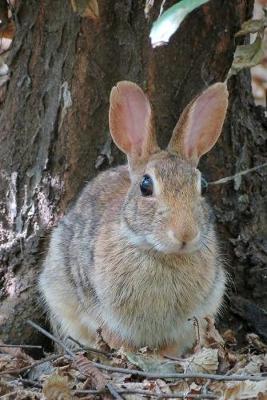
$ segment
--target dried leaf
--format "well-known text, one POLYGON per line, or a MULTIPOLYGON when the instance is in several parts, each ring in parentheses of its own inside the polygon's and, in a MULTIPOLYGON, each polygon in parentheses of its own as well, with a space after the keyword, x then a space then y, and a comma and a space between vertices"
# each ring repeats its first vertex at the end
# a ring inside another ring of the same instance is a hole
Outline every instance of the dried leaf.
POLYGON ((261 340, 258 335, 254 334, 255 333, 251 333, 246 335, 246 338, 250 346, 251 346, 260 352, 265 353, 267 353, 267 345, 261 341, 261 340))
POLYGON ((55 374, 50 376, 49 376, 44 385, 43 386, 43 392, 47 400, 72 400, 71 392, 69 386, 68 382, 68 378, 55 374))
POLYGON ((21 368, 31 365, 35 361, 23 351, 19 348, 16 348, 2 347, 0 351, 6 353, 4 354, 0 354, 0 372, 5 372, 9 371, 18 370, 21 368))
POLYGON ((80 354, 75 357, 74 364, 85 377, 89 377, 92 381, 92 385, 97 389, 101 389, 105 387, 108 382, 108 380, 106 376, 98 369, 94 366, 92 364, 85 356, 80 354))
POLYGON ((222 335, 222 336, 224 340, 227 345, 235 346, 237 344, 237 340, 234 333, 231 329, 229 329, 225 331, 222 335))
POLYGON ((137 366, 142 370, 146 372, 157 373, 176 373, 177 371, 175 364, 167 361, 163 361, 163 359, 159 356, 138 354, 129 352, 126 352, 125 354, 127 358, 133 365, 137 366))
POLYGON ((250 33, 256 33, 264 30, 264 29, 267 25, 267 21, 264 17, 263 19, 257 20, 251 19, 247 21, 244 22, 241 27, 241 30, 236 33, 235 36, 237 37, 246 35, 250 33))
POLYGON ((216 373, 219 365, 218 356, 218 349, 204 348, 202 348, 202 350, 192 356, 180 361, 180 362, 184 369, 184 372, 189 372, 196 373, 194 372, 207 373, 216 373))
POLYGON ((207 324, 206 329, 204 333, 204 346, 208 348, 210 347, 212 348, 216 348, 220 347, 224 345, 224 341, 222 337, 218 331, 215 326, 215 322, 214 318, 210 316, 206 316, 204 319, 206 320, 207 324))
MULTIPOLYGON (((15 391, 3 396, 1 396, 1 400, 39 400, 43 399, 39 393, 33 392, 29 390, 24 390, 18 389, 20 390, 15 391)), ((60 400, 59 398, 58 400, 60 400)))
POLYGON ((263 60, 264 56, 263 41, 262 37, 259 33, 256 39, 253 44, 237 46, 235 51, 234 58, 231 68, 228 74, 228 78, 236 74, 241 70, 245 68, 250 68, 258 64, 263 60))
POLYGON ((156 383, 155 387, 156 391, 156 393, 161 394, 161 393, 168 394, 172 394, 172 390, 170 388, 169 384, 167 384, 164 380, 160 379, 158 379, 154 382, 156 383))
POLYGON ((245 366, 241 367, 236 370, 236 374, 246 374, 250 375, 254 374, 261 373, 261 369, 264 364, 264 355, 255 355, 251 356, 249 361, 245 366))
POLYGON ((182 22, 188 14, 196 8, 208 2, 210 0, 183 0, 168 9, 154 22, 150 33, 150 37, 153 48, 154 47, 162 45, 168 43, 170 38, 176 31, 182 22))
POLYGON ((267 391, 267 379, 264 381, 255 382, 249 381, 245 381, 237 383, 238 382, 229 382, 225 384, 225 388, 223 400, 239 400, 258 397, 257 396, 261 393, 266 393, 267 391))
POLYGON ((27 376, 28 376, 28 379, 35 381, 39 379, 40 379, 41 376, 48 375, 54 372, 55 370, 52 363, 49 361, 45 362, 44 362, 31 368, 27 376))
POLYGON ((1 379, 0 380, 0 396, 2 396, 6 394, 11 392, 14 388, 14 386, 7 382, 1 379))
POLYGON ((95 19, 99 18, 99 10, 98 1, 96 0, 71 0, 71 4, 74 12, 78 13, 81 17, 85 17, 95 19))

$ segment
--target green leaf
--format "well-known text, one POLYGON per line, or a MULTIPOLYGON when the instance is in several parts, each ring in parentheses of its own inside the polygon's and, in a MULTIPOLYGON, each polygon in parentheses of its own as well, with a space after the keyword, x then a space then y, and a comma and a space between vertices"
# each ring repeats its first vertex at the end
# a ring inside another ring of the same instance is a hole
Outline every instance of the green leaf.
POLYGON ((162 45, 168 43, 170 38, 176 31, 182 22, 188 14, 198 7, 208 2, 210 0, 183 0, 174 5, 167 10, 154 22, 150 33, 150 37, 153 48, 154 47, 162 45))
POLYGON ((230 70, 228 74, 228 78, 236 74, 241 70, 245 68, 250 68, 258 64, 260 64, 264 57, 263 41, 262 36, 258 33, 256 40, 252 44, 246 45, 237 46, 234 55, 234 59, 230 70))
POLYGON ((256 20, 251 19, 249 20, 244 22, 241 27, 241 30, 236 33, 235 36, 237 37, 246 35, 250 33, 255 33, 263 31, 264 29, 267 25, 267 20, 266 18, 262 18, 264 19, 256 20))

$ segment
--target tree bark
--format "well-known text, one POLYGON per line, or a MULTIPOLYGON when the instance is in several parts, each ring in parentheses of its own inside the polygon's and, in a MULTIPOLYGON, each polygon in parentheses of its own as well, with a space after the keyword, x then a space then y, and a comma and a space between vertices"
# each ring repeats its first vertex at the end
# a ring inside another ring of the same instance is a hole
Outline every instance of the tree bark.
MULTIPOLYGON (((36 278, 43 260, 51 229, 88 180, 97 174, 98 170, 124 161, 122 155, 111 143, 108 126, 109 91, 118 80, 132 80, 144 88, 153 104, 159 143, 165 146, 182 109, 197 93, 213 82, 224 80, 230 67, 235 46, 234 34, 251 15, 254 0, 238 0, 234 2, 213 0, 189 16, 167 46, 152 50, 149 41, 149 29, 159 10, 160 1, 151 10, 151 19, 146 20, 144 14, 144 1, 121 0, 123 1, 99 0, 100 18, 96 20, 81 17, 73 12, 70 1, 52 0, 30 0, 19 4, 17 14, 19 23, 9 61, 12 74, 0 112, 0 283, 1 286, 0 333, 3 340, 13 343, 39 340, 26 323, 27 317, 41 322, 44 316, 36 289, 36 278)), ((253 302, 258 306, 267 309, 267 287, 266 254, 264 247, 264 234, 267 225, 263 197, 266 193, 263 169, 234 182, 211 187, 210 196, 215 207, 219 231, 224 243, 224 252, 235 283, 235 293, 253 302)), ((227 120, 220 142, 202 162, 200 168, 211 181, 263 163, 264 159, 264 143, 267 125, 262 108, 254 106, 251 92, 249 72, 244 72, 229 81, 231 100, 227 120)), ((168 1, 167 7, 175 2, 168 1)))

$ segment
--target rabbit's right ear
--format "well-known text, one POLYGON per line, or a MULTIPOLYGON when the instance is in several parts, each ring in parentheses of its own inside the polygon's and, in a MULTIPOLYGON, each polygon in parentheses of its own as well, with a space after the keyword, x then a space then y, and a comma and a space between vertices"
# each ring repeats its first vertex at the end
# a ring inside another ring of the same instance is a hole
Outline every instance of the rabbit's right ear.
POLYGON ((134 83, 127 81, 121 81, 111 90, 110 99, 109 122, 111 135, 118 148, 124 152, 128 157, 130 161, 135 162, 141 161, 147 159, 149 155, 158 150, 152 122, 152 113, 149 101, 141 89, 134 83))

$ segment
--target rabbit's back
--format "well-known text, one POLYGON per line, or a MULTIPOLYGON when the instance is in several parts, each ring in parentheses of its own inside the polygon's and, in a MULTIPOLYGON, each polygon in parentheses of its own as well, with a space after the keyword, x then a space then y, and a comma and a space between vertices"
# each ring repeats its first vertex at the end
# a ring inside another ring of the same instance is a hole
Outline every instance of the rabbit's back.
POLYGON ((98 314, 98 304, 92 279, 95 267, 94 262, 95 241, 98 236, 98 230, 102 223, 102 219, 106 212, 121 206, 124 194, 129 188, 129 175, 127 166, 121 166, 101 173, 93 180, 87 184, 76 202, 52 233, 50 244, 39 281, 39 286, 45 302, 51 316, 52 325, 63 334, 68 332, 83 341, 88 337, 88 328, 94 331, 99 327, 91 316, 98 314), (77 334, 76 321, 81 320, 84 329, 77 334))

